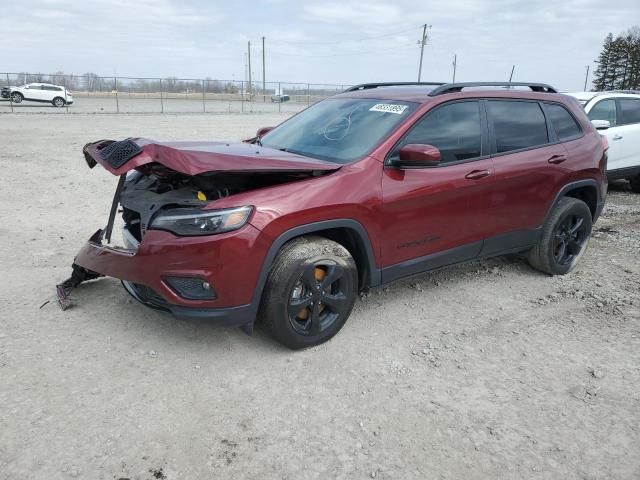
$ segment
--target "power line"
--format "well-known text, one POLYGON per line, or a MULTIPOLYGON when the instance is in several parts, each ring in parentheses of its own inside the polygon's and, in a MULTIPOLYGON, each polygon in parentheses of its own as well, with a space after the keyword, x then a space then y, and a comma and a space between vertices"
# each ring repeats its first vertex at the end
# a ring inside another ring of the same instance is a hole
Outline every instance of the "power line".
POLYGON ((396 50, 397 48, 411 46, 415 46, 415 43, 412 43, 397 45, 387 48, 382 48, 374 50, 361 51, 357 51, 345 53, 327 54, 310 55, 290 53, 281 52, 275 51, 271 52, 271 55, 290 56, 309 58, 325 58, 329 57, 350 56, 357 55, 376 54, 382 51, 396 50))
POLYGON ((350 40, 346 39, 343 39, 339 41, 325 42, 319 42, 311 41, 307 42, 294 40, 284 40, 270 39, 271 43, 272 42, 283 44, 308 45, 332 45, 349 43, 362 42, 374 39, 383 38, 397 35, 401 33, 405 33, 409 31, 413 31, 421 27, 422 26, 417 26, 390 33, 350 40))

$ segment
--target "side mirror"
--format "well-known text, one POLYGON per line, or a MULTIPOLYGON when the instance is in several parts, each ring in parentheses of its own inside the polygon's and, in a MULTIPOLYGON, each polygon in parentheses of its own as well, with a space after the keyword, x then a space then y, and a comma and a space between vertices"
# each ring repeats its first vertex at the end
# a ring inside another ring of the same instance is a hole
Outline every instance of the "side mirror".
POLYGON ((394 162, 395 165, 401 168, 415 168, 434 167, 440 164, 441 157, 441 153, 436 147, 426 144, 407 144, 400 149, 399 154, 399 159, 394 162))
POLYGON ((273 130, 274 127, 263 127, 259 129, 258 128, 256 135, 257 137, 261 137, 265 135, 272 130, 273 130))
POLYGON ((592 124, 594 125, 597 130, 605 130, 611 127, 610 121, 606 120, 591 120, 592 124))

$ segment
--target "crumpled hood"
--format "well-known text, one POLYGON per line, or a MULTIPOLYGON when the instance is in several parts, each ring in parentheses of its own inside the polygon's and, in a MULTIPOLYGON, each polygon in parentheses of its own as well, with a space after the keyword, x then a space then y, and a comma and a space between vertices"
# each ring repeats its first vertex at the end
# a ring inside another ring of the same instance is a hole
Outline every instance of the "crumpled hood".
POLYGON ((112 174, 119 175, 146 164, 159 163, 175 171, 191 176, 209 172, 298 172, 339 170, 341 165, 278 150, 247 143, 205 142, 156 142, 152 140, 139 138, 132 138, 121 141, 103 140, 85 145, 83 152, 88 165, 92 168, 98 163, 112 174))

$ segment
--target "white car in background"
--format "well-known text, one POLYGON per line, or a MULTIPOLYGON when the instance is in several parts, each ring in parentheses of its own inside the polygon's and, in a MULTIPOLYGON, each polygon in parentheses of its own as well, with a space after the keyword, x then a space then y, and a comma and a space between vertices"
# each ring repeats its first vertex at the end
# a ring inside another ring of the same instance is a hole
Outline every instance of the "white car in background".
POLYGON ((640 193, 640 91, 610 91, 606 92, 585 92, 569 93, 569 95, 574 96, 583 106, 587 114, 601 134, 606 135, 609 145, 607 175, 609 180, 628 179, 634 192, 640 193))
POLYGON ((15 103, 20 103, 23 101, 28 101, 50 103, 56 107, 62 107, 73 104, 73 97, 71 92, 62 86, 44 83, 31 83, 18 87, 11 87, 11 100, 15 103))

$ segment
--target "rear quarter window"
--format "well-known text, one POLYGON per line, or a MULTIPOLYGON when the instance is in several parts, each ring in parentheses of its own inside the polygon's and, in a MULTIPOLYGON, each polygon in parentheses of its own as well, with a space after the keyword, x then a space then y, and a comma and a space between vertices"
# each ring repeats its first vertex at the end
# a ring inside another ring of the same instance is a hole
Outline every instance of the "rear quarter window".
POLYGON ((577 138, 581 135, 581 130, 578 124, 571 114, 563 106, 556 104, 551 104, 547 103, 545 106, 546 112, 559 141, 565 141, 577 138))
POLYGON ((496 152, 500 153, 531 148, 544 145, 549 142, 545 117, 538 102, 491 100, 488 103, 489 116, 492 123, 496 145, 496 152))

